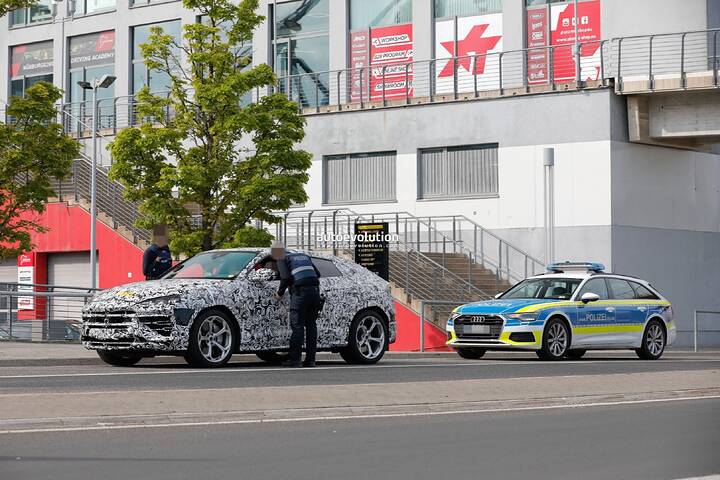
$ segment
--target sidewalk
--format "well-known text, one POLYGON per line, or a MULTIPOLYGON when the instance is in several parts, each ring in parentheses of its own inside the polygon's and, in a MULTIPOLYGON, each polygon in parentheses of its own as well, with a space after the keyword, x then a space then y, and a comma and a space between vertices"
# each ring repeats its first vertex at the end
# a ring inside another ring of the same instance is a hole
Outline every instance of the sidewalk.
MULTIPOLYGON (((102 364, 95 351, 86 349, 78 343, 41 343, 0 341, 0 366, 40 366, 102 364)), ((451 352, 387 352, 384 358, 393 359, 458 359, 457 353, 451 352)), ((699 356, 706 355, 715 356, 720 354, 720 350, 714 349, 704 349, 697 353, 693 353, 691 349, 681 348, 677 349, 670 349, 666 352, 665 356, 686 355, 699 356)), ((489 352, 486 358, 490 358, 499 356, 515 358, 519 356, 526 356, 530 358, 536 358, 532 352, 489 352)), ((593 355, 611 356, 634 356, 631 351, 623 350, 618 351, 602 351, 593 355)), ((156 357, 164 362, 174 359, 172 357, 156 357)), ((320 353, 321 356, 337 356, 336 354, 326 353, 320 353)), ((241 357, 235 357, 232 361, 238 361, 241 357)), ((251 356, 252 360, 256 361, 255 357, 251 356)))

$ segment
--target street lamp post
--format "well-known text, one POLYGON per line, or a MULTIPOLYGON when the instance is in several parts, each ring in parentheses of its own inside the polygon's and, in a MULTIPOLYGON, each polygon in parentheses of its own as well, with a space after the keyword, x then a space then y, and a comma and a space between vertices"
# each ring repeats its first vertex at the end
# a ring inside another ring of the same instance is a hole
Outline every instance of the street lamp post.
POLYGON ((97 213, 96 204, 96 193, 97 189, 96 182, 97 158, 97 132, 98 128, 97 115, 97 92, 98 88, 108 88, 115 81, 116 77, 111 75, 103 75, 102 77, 94 79, 90 82, 86 81, 81 81, 77 82, 80 87, 86 90, 92 90, 92 155, 91 178, 91 200, 90 215, 91 219, 90 230, 90 252, 91 288, 97 288, 97 273, 96 230, 97 213))

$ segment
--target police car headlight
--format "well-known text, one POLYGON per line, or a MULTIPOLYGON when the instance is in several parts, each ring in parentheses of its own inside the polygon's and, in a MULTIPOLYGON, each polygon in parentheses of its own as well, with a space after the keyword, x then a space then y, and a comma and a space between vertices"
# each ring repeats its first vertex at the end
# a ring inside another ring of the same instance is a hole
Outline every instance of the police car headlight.
POLYGON ((523 322, 531 322, 536 320, 538 315, 537 313, 514 313, 512 314, 507 314, 506 316, 511 319, 514 319, 519 320, 523 322))
POLYGON ((457 312, 453 312, 449 317, 446 324, 447 327, 450 328, 454 326, 454 320, 461 316, 461 314, 457 312))

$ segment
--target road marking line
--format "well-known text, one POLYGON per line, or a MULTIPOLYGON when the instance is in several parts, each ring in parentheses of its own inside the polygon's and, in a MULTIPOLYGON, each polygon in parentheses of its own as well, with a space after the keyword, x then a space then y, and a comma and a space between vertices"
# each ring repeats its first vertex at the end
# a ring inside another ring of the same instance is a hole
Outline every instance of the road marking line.
POLYGON ((116 430, 179 427, 212 426, 255 424, 285 423, 363 419, 426 417, 469 414, 522 412, 561 409, 568 409, 662 403, 720 399, 720 395, 711 395, 707 396, 683 397, 657 399, 633 400, 563 405, 555 405, 524 407, 488 408, 483 409, 434 412, 410 412, 387 414, 374 414, 323 416, 304 417, 216 421, 186 422, 167 424, 139 424, 117 425, 103 425, 76 427, 67 427, 9 430, 0 430, 0 434, 71 432, 77 431, 116 430))
MULTIPOLYGON (((431 364, 395 365, 373 365, 361 366, 353 365, 319 366, 313 369, 303 369, 304 372, 313 371, 344 370, 371 369, 463 367, 484 367, 498 365, 532 365, 558 368, 565 365, 594 365, 598 364, 611 365, 626 363, 641 364, 642 360, 632 359, 626 360, 616 360, 608 361, 604 360, 582 361, 543 362, 538 360, 522 361, 498 361, 451 363, 431 364)), ((270 367, 226 368, 214 369, 198 369, 160 370, 161 367, 151 367, 159 370, 145 371, 139 370, 120 372, 65 373, 55 374, 1 375, 0 379, 16 379, 82 377, 111 376, 156 375, 203 374, 244 373, 252 373, 275 372, 279 371, 290 372, 297 369, 270 367)), ((719 360, 676 360, 664 362, 669 364, 690 362, 699 363, 718 363, 719 360)))

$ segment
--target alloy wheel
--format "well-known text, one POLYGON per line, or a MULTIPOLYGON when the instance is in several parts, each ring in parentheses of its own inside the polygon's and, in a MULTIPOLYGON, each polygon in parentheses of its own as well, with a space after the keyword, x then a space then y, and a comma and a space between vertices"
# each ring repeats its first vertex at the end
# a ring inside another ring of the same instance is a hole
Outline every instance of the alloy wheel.
POLYGON ((549 350, 556 357, 563 356, 567 348, 568 338, 567 331, 563 325, 558 322, 551 325, 547 339, 549 350))
POLYGON ((232 331, 230 326, 226 320, 219 316, 214 315, 203 319, 198 331, 198 345, 201 355, 209 362, 216 363, 221 361, 231 354, 232 342, 232 331))
POLYGON ((356 331, 356 340, 359 352, 367 359, 370 360, 379 356, 383 351, 385 343, 385 330, 380 320, 374 316, 368 315, 361 320, 356 331))
POLYGON ((647 349, 653 356, 657 356, 663 351, 664 345, 664 333, 659 325, 654 322, 648 329, 646 340, 646 345, 647 349))

